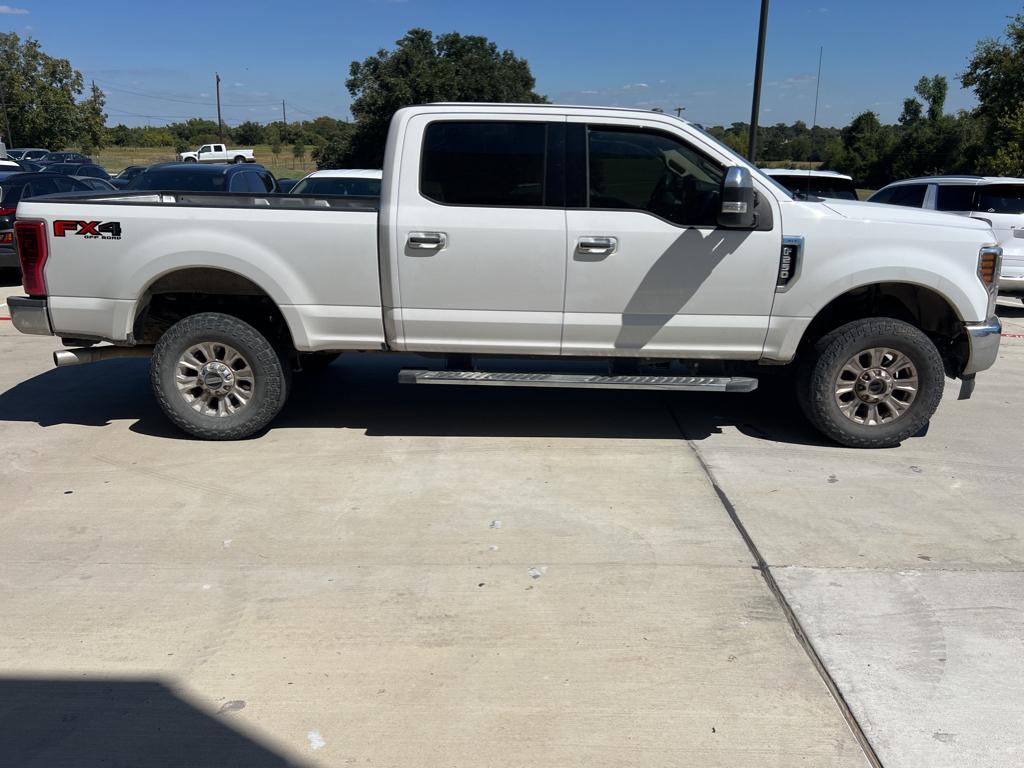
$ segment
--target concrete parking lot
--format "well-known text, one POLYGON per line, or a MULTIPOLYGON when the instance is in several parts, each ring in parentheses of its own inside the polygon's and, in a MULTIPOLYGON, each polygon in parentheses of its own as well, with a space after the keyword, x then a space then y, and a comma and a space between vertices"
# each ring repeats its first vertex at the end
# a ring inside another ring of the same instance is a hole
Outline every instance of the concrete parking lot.
MULTIPOLYGON (((166 424, 149 392, 146 361, 123 360, 57 371, 49 359, 59 340, 22 336, 0 320, 0 480, 4 513, 0 518, 0 753, 15 766, 184 766, 868 766, 1018 766, 1024 747, 1024 496, 1019 474, 1024 338, 1004 337, 1001 359, 979 382, 974 400, 958 403, 953 383, 928 434, 889 451, 854 451, 825 443, 802 421, 784 387, 772 383, 750 396, 398 386, 396 360, 345 356, 321 377, 299 381, 276 427, 256 440, 220 445, 185 439, 166 424)), ((1000 310, 1009 334, 1024 334, 1024 305, 1006 300, 1000 310)))

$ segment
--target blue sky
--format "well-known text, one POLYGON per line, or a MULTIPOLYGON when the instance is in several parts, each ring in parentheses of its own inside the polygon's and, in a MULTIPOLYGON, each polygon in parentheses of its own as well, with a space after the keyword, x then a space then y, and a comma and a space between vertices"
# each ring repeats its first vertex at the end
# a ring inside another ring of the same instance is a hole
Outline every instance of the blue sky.
MULTIPOLYGON (((10 0, 0 6, 0 30, 37 37, 49 54, 63 57, 106 90, 110 123, 159 124, 194 115, 213 117, 213 72, 220 71, 225 118, 232 124, 248 119, 267 121, 280 115, 280 99, 287 101, 289 121, 324 114, 347 117, 350 98, 343 85, 350 62, 389 46, 411 27, 484 35, 529 60, 539 90, 554 101, 662 108, 687 107, 684 116, 709 125, 748 119, 759 0, 648 0, 641 2, 564 0, 500 2, 489 0, 344 0, 163 2, 96 0, 10 0)), ((978 38, 1001 35, 1009 15, 1024 12, 1023 0, 983 0, 965 5, 961 0, 773 0, 770 16, 761 122, 812 121, 818 48, 824 46, 819 123, 844 126, 858 112, 871 108, 892 122, 921 74, 945 74, 950 80, 949 110, 973 105, 973 99, 955 82, 978 38)))

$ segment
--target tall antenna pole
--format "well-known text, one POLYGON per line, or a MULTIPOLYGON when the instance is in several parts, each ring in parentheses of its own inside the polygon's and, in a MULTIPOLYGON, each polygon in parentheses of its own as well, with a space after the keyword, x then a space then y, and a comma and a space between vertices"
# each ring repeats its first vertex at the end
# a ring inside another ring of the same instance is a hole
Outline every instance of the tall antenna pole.
POLYGON ((819 102, 820 85, 823 51, 823 46, 821 46, 819 50, 819 58, 818 71, 816 81, 816 89, 814 110, 812 124, 812 139, 813 137, 813 130, 816 126, 817 122, 817 114, 819 102))
POLYGON ((287 122, 286 113, 285 102, 282 98, 281 107, 282 105, 282 121, 285 128, 287 127, 287 122))
POLYGON ((755 75, 748 149, 748 160, 752 163, 756 162, 757 137, 762 81, 764 53, 768 18, 769 0, 761 0, 761 8, 755 70, 755 75))
POLYGON ((217 107, 218 123, 218 131, 221 144, 224 140, 223 123, 221 113, 220 90, 220 84, 221 80, 219 73, 215 73, 217 107))

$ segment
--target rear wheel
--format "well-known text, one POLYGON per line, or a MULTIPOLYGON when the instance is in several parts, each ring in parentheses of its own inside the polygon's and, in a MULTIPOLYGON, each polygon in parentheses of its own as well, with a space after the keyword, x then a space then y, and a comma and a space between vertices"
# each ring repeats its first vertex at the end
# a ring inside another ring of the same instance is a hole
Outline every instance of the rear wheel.
POLYGON ((286 400, 289 387, 289 373, 277 350, 256 328, 233 316, 213 312, 194 315, 177 322, 161 336, 154 350, 151 367, 151 383, 158 401, 166 416, 179 428, 194 436, 210 440, 229 440, 246 438, 265 428, 278 413, 286 400))
POLYGON ((935 411, 941 398, 944 384, 944 365, 935 344, 921 331, 908 323, 888 318, 867 318, 841 326, 819 340, 802 366, 798 381, 800 405, 813 425, 826 436, 846 446, 869 448, 891 447, 921 431, 935 411))
POLYGON ((244 156, 237 156, 233 159, 235 164, 243 163, 246 161, 244 156))

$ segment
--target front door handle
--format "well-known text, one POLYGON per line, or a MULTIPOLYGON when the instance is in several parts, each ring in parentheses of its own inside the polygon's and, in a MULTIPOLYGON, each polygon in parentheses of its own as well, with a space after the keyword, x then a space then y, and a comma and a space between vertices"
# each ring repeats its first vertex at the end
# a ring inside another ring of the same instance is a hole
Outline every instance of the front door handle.
POLYGON ((614 253, 618 244, 617 238, 608 236, 583 236, 578 239, 577 248, 579 252, 587 254, 606 255, 614 253))
POLYGON ((447 240, 446 234, 441 232, 409 232, 407 238, 407 246, 412 249, 429 250, 441 250, 446 246, 447 240))

